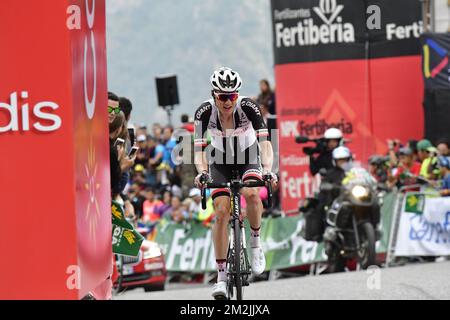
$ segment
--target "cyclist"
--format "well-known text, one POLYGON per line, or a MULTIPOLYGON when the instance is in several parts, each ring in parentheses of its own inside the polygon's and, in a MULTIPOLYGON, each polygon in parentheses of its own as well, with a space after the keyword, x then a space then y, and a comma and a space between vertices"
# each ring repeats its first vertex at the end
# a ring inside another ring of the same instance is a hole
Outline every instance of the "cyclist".
MULTIPOLYGON (((195 137, 194 144, 196 169, 199 173, 195 179, 195 183, 198 188, 204 187, 200 181, 211 180, 215 183, 225 183, 230 181, 233 171, 237 171, 244 182, 251 180, 261 181, 264 174, 272 175, 274 187, 278 178, 272 173, 273 155, 271 143, 267 139, 268 131, 258 104, 249 98, 240 96, 239 91, 242 85, 242 81, 238 73, 229 68, 221 67, 212 74, 210 81, 212 86, 211 99, 201 104, 194 115, 195 137), (211 138, 211 144, 207 149, 207 139, 205 135, 208 130, 211 138)), ((230 216, 230 189, 214 189, 212 195, 216 217, 213 229, 213 237, 218 275, 217 282, 214 286, 212 296, 218 300, 226 297, 226 261, 228 245, 228 224, 230 216)), ((263 207, 257 188, 243 188, 242 193, 247 203, 247 214, 251 229, 250 245, 251 249, 251 265, 253 273, 257 275, 262 273, 265 268, 265 259, 260 240, 260 230, 263 207)))

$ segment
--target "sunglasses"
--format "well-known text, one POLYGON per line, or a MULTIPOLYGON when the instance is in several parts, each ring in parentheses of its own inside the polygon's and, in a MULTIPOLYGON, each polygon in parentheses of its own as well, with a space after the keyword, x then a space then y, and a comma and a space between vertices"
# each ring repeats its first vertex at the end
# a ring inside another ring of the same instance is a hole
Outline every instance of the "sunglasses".
POLYGON ((114 107, 108 106, 108 113, 112 113, 119 114, 120 112, 120 107, 114 107))
POLYGON ((215 93, 216 98, 223 102, 227 102, 225 101, 230 100, 232 102, 233 102, 238 99, 239 95, 238 93, 215 93))

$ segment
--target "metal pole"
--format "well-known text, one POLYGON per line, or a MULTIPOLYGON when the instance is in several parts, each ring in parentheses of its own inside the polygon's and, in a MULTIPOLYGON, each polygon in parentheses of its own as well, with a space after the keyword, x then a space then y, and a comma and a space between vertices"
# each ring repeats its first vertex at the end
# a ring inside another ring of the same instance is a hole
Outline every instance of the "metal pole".
POLYGON ((168 123, 171 127, 172 125, 172 111, 174 107, 173 105, 171 106, 166 106, 165 109, 167 113, 168 117, 168 123))
POLYGON ((429 30, 429 14, 428 10, 429 6, 429 0, 421 0, 422 4, 422 14, 423 30, 424 32, 428 32, 429 30))
POLYGON ((391 223, 391 227, 389 237, 386 259, 385 267, 388 268, 391 264, 392 259, 393 261, 393 253, 395 242, 397 235, 397 222, 399 215, 399 210, 401 210, 401 207, 403 203, 403 195, 401 189, 397 191, 396 200, 394 208, 394 211, 391 223))
POLYGON ((435 11, 435 0, 431 0, 430 3, 430 14, 429 12, 430 18, 430 30, 431 32, 435 32, 436 30, 435 11))

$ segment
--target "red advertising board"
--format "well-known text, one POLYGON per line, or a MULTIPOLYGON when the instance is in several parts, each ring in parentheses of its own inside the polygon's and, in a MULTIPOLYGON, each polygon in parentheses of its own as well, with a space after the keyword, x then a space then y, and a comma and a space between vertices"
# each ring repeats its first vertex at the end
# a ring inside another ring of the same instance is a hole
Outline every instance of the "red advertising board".
POLYGON ((320 178, 311 176, 309 169, 309 157, 302 152, 302 146, 295 143, 295 136, 322 137, 327 128, 334 127, 341 129, 356 160, 364 166, 371 155, 385 153, 387 149, 386 139, 399 139, 403 142, 413 139, 420 139, 423 135, 423 114, 422 107, 423 87, 419 38, 421 25, 419 1, 400 0, 395 2, 384 0, 372 0, 365 2, 356 2, 349 0, 307 0, 297 1, 285 0, 277 1, 273 0, 272 7, 274 42, 277 115, 280 141, 280 166, 282 205, 284 210, 296 209, 300 199, 310 196, 317 188, 320 178), (379 26, 369 30, 366 23, 366 6, 375 5, 381 8, 382 18, 379 26))
POLYGON ((311 195, 318 185, 309 172, 309 159, 302 151, 302 146, 295 143, 295 137, 300 135, 320 138, 328 127, 336 127, 342 130, 357 161, 365 164, 371 154, 384 154, 387 150, 386 139, 398 138, 402 141, 422 138, 423 119, 421 103, 423 89, 420 71, 421 56, 401 57, 366 60, 351 60, 314 63, 304 63, 280 65, 275 67, 275 75, 277 83, 277 111, 279 120, 281 184, 283 208, 289 210, 296 208, 299 200, 311 195), (367 80, 369 67, 371 80, 367 80), (404 76, 409 76, 406 85, 404 76))
POLYGON ((107 111, 103 106, 107 105, 105 25, 105 1, 25 1, 5 0, 0 3, 0 38, 3 44, 0 53, 0 67, 2 74, 0 81, 0 145, 3 151, 0 160, 0 200, 2 204, 2 230, 0 234, 0 251, 4 258, 0 268, 0 299, 78 299, 94 288, 111 273, 112 262, 108 133, 107 111))

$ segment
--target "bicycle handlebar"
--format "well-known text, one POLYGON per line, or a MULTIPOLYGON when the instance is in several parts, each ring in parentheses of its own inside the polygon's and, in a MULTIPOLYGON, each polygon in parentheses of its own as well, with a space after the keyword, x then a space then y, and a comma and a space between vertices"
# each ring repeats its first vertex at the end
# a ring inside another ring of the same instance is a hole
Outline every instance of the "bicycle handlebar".
MULTIPOLYGON (((271 176, 264 176, 262 181, 257 181, 239 182, 238 188, 266 187, 268 191, 268 204, 269 208, 272 207, 272 186, 271 182, 272 178, 271 176)), ((202 209, 205 210, 206 208, 206 189, 211 188, 230 188, 232 185, 232 181, 227 183, 206 183, 202 189, 201 187, 202 209)))

